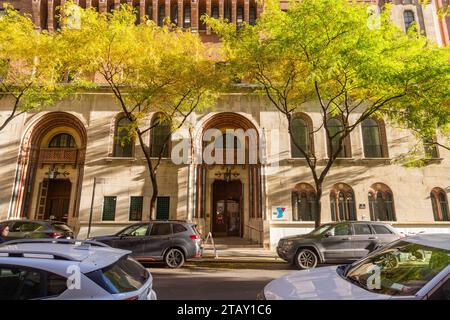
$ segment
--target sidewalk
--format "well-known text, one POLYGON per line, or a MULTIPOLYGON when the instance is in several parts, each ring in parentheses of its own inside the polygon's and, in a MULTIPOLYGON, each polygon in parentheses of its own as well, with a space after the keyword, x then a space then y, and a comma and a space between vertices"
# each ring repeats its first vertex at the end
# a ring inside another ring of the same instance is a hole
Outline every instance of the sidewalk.
POLYGON ((230 262, 234 261, 239 262, 244 262, 259 263, 268 262, 272 263, 277 262, 285 262, 277 256, 276 252, 262 248, 246 248, 236 247, 216 246, 217 259, 215 255, 213 247, 210 245, 205 245, 202 257, 197 261, 212 262, 230 262))

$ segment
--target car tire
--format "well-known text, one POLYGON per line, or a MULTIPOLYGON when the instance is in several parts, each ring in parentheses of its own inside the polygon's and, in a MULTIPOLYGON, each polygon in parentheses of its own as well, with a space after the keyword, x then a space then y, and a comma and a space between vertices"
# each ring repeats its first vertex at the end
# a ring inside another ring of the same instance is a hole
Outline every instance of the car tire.
POLYGON ((308 269, 312 269, 316 267, 319 261, 317 254, 316 254, 313 250, 309 249, 304 248, 306 249, 299 249, 297 253, 294 258, 295 264, 298 268, 303 270, 308 269))
POLYGON ((166 265, 170 268, 177 268, 181 267, 184 263, 185 262, 185 258, 183 253, 180 249, 174 248, 170 248, 166 253, 164 257, 164 261, 166 265))

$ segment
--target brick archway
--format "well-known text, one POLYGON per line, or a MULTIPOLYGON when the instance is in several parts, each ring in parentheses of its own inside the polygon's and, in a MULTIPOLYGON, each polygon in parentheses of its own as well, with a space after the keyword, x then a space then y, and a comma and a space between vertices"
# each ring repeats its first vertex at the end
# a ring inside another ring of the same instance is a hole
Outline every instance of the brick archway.
POLYGON ((36 194, 34 186, 36 172, 43 161, 41 149, 41 144, 45 136, 53 130, 60 128, 68 128, 76 133, 78 143, 76 151, 70 154, 69 163, 77 170, 76 187, 76 191, 73 200, 73 210, 70 215, 75 217, 78 211, 82 180, 87 139, 87 135, 85 126, 79 118, 72 114, 65 112, 49 112, 38 117, 31 122, 25 131, 20 145, 16 175, 16 182, 14 186, 9 215, 10 218, 33 218, 34 213, 30 212, 31 200, 36 194))

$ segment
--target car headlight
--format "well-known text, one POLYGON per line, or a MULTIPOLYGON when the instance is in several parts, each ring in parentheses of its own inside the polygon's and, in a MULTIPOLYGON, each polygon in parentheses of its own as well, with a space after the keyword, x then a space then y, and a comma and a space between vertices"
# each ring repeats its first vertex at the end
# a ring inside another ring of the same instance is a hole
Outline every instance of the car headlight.
POLYGON ((295 242, 291 240, 287 240, 283 242, 283 247, 288 248, 292 247, 294 243, 295 242))

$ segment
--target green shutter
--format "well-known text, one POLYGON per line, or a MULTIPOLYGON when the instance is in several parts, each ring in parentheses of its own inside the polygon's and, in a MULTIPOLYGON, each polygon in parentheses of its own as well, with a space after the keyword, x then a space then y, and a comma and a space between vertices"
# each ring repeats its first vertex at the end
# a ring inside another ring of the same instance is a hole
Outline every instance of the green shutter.
POLYGON ((163 196, 165 197, 157 197, 156 215, 156 219, 159 220, 167 220, 169 219, 170 205, 170 197, 169 197, 163 196))
POLYGON ((115 196, 105 196, 104 198, 103 211, 102 220, 105 221, 114 221, 115 219, 116 207, 117 197, 115 196))

